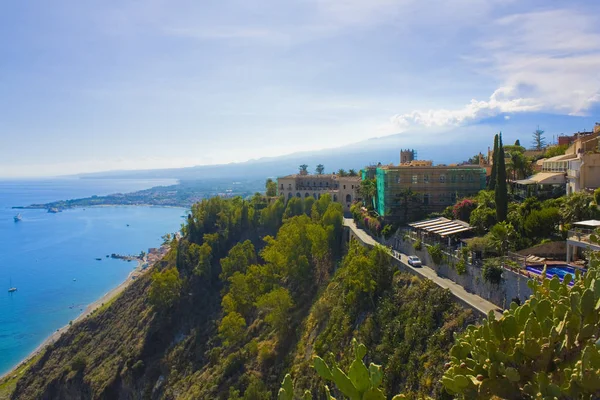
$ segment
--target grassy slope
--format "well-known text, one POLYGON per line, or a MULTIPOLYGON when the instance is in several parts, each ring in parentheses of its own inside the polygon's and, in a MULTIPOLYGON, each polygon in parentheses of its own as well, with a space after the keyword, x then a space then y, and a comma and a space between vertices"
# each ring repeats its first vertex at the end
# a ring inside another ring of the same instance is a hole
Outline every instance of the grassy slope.
POLYGON ((356 337, 369 347, 368 359, 386 367, 386 387, 389 394, 399 392, 433 395, 438 398, 443 398, 439 381, 445 359, 452 342, 452 333, 465 327, 475 317, 453 303, 449 294, 431 284, 403 274, 395 274, 392 287, 372 304, 346 304, 343 283, 337 274, 319 294, 308 294, 306 302, 294 310, 288 331, 278 335, 263 322, 259 315, 248 328, 246 342, 234 347, 223 347, 216 334, 220 297, 217 289, 201 298, 195 294, 186 299, 168 315, 156 315, 146 303, 149 276, 137 281, 106 309, 75 325, 30 368, 19 382, 13 398, 111 398, 166 398, 171 399, 228 398, 230 388, 239 389, 242 394, 252 385, 260 393, 274 395, 284 374, 291 370, 298 389, 311 389, 316 398, 322 397, 322 382, 313 372, 310 359, 313 353, 324 356, 331 351, 343 365, 348 365, 348 350, 352 337, 356 337))

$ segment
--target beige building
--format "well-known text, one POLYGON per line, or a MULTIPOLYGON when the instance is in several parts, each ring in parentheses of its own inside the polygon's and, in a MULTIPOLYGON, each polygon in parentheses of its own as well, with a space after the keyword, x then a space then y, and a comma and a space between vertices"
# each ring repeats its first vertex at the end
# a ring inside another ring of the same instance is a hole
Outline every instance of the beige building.
POLYGON ((334 201, 342 204, 344 211, 349 211, 351 205, 355 200, 359 200, 360 177, 357 176, 353 177, 347 176, 343 177, 333 174, 322 174, 318 175, 302 174, 296 174, 278 178, 278 194, 284 196, 286 202, 293 197, 303 198, 312 197, 318 199, 324 194, 330 194, 334 201))
POLYGON ((568 165, 566 170, 567 182, 566 190, 568 194, 581 191, 590 191, 594 190, 600 186, 600 137, 598 131, 593 134, 577 140, 568 148, 567 152, 571 154, 572 158, 568 160, 568 165))

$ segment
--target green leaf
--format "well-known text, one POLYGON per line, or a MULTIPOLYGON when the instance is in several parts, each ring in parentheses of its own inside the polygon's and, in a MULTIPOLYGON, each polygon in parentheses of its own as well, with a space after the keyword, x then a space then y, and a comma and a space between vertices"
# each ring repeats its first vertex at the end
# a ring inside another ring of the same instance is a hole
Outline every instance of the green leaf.
POLYGON ((383 379, 383 371, 381 366, 373 363, 371 363, 369 367, 370 382, 371 382, 372 387, 377 388, 381 383, 383 379))
POLYGON ((340 391, 351 400, 360 400, 360 394, 356 387, 355 387, 350 379, 338 366, 331 369, 331 373, 333 377, 333 380, 340 391))
POLYGON ((514 368, 513 367, 509 367, 505 369, 505 374, 508 380, 512 382, 518 382, 520 379, 520 375, 518 371, 514 368))
POLYGON ((333 376, 329 367, 325 362, 323 359, 318 356, 314 356, 313 361, 314 367, 318 375, 327 380, 333 380, 333 376))
POLYGON ((383 392, 379 389, 369 389, 369 390, 365 392, 362 398, 362 400, 386 400, 386 398, 383 392))
POLYGON ((368 389, 370 385, 370 380, 369 371, 360 359, 355 359, 352 363, 348 372, 348 375, 354 386, 360 393, 364 393, 368 389))

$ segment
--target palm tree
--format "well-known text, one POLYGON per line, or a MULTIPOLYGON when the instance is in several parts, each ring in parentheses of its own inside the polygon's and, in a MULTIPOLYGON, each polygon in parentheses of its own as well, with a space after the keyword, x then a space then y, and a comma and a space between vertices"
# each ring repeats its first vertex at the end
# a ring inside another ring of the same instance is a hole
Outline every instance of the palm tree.
POLYGON ((318 164, 315 171, 319 175, 323 174, 324 170, 324 165, 322 164, 318 164))
POLYGON ((410 188, 403 188, 396 196, 402 200, 402 206, 404 218, 404 223, 408 223, 408 215, 411 202, 412 204, 416 203, 420 196, 410 188))
POLYGON ((504 221, 498 223, 491 228, 490 233, 490 242, 500 253, 503 257, 508 252, 511 242, 513 242, 516 235, 516 231, 511 223, 504 221))
POLYGON ((337 173, 338 175, 339 176, 344 177, 348 175, 348 173, 343 169, 339 169, 337 173))
POLYGON ((299 171, 301 175, 306 175, 308 174, 307 169, 308 171, 308 165, 304 164, 303 164, 299 166, 299 171))
POLYGON ((358 176, 358 175, 355 169, 349 169, 348 174, 350 176, 355 177, 353 176, 358 176))
POLYGON ((375 201, 375 196, 377 192, 377 185, 375 179, 367 179, 362 181, 360 185, 359 192, 364 199, 365 204, 371 204, 375 209, 374 199, 375 201))

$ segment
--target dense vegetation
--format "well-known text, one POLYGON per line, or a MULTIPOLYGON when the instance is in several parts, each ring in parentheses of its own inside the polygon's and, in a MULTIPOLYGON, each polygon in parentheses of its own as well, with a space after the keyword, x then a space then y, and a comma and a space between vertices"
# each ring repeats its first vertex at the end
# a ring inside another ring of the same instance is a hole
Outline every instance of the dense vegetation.
POLYGON ((311 368, 313 354, 347 367, 352 355, 348 349, 354 337, 371 347, 370 359, 384 365, 384 390, 445 397, 440 381, 454 335, 475 320, 473 316, 453 303, 449 293, 427 282, 396 272, 384 248, 368 250, 354 244, 345 250, 342 239, 342 209, 326 195, 317 200, 283 203, 282 199, 256 195, 251 200, 212 198, 193 205, 180 239, 171 238, 171 251, 150 273, 140 278, 109 306, 73 326, 33 364, 18 382, 13 398, 73 398, 269 399, 274 397, 285 374, 292 370, 298 390, 309 389, 316 398, 324 396, 322 381, 311 368))

